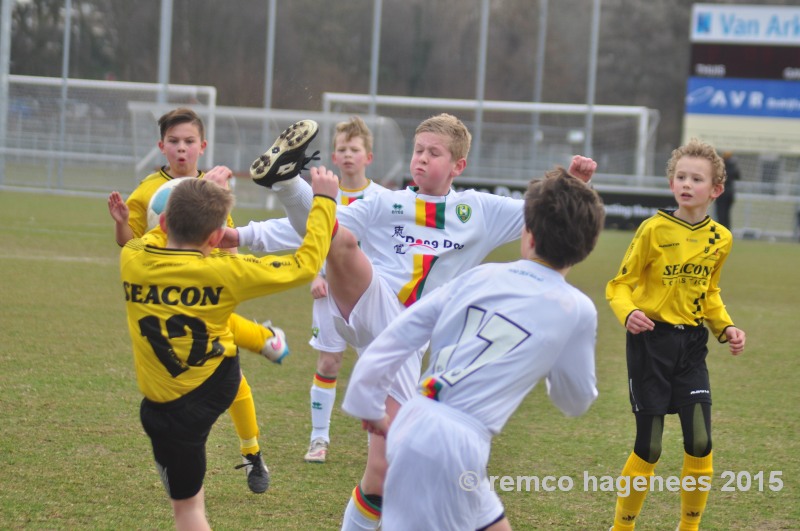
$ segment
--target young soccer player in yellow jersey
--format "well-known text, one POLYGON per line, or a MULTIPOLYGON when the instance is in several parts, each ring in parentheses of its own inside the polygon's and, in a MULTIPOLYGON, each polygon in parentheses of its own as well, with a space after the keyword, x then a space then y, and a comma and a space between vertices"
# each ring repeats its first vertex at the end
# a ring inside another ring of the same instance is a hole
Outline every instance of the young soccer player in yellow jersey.
POLYGON ((295 254, 288 256, 244 256, 217 250, 233 201, 230 191, 204 179, 186 179, 172 190, 160 222, 168 237, 165 246, 155 231, 147 233, 143 238, 130 240, 121 251, 120 270, 138 385, 144 397, 140 409, 141 423, 151 441, 156 465, 171 502, 177 530, 210 529, 205 514, 203 482, 206 468, 205 446, 209 432, 216 420, 233 402, 241 382, 238 353, 229 324, 230 316, 240 302, 285 290, 310 282, 322 266, 335 232, 337 178, 331 174, 316 175, 312 182, 314 197, 305 238, 295 254))
MULTIPOLYGON (((312 317, 312 335, 309 344, 318 351, 318 360, 310 391, 310 398, 312 427, 309 446, 303 458, 308 463, 326 463, 330 441, 330 420, 336 396, 337 380, 347 343, 335 329, 333 317, 328 304, 328 284, 322 272, 312 283, 311 292, 314 299, 312 317)), ((370 198, 388 190, 366 177, 366 171, 373 158, 373 135, 364 121, 356 115, 348 120, 338 123, 334 131, 332 160, 340 172, 340 187, 336 202, 341 206, 349 206, 358 200, 370 198)), ((270 253, 297 247, 301 239, 287 218, 268 220, 269 229, 258 233, 259 238, 250 242, 250 250, 270 253)))
MULTIPOLYGON (((150 228, 147 223, 147 212, 150 199, 163 184, 175 178, 184 177, 194 177, 211 179, 220 184, 232 176, 231 170, 223 166, 217 166, 205 174, 198 169, 198 160, 207 146, 202 119, 190 108, 177 108, 161 116, 158 122, 160 133, 159 148, 167 160, 167 164, 157 172, 146 177, 124 203, 119 192, 112 192, 109 198, 109 211, 115 222, 115 238, 120 247, 133 238, 142 237, 150 228)), ((263 493, 268 489, 270 479, 268 470, 263 460, 258 440, 259 430, 251 388, 243 375, 239 392, 230 409, 231 417, 239 439, 243 464, 236 468, 245 468, 249 488, 256 493, 263 493)), ((283 331, 275 327, 266 327, 233 313, 230 324, 237 345, 250 351, 262 353, 273 361, 282 359, 288 352, 283 331)), ((230 227, 234 225, 229 215, 227 222, 230 227)))
POLYGON ((649 482, 661 454, 663 422, 666 414, 678 413, 683 433, 684 458, 682 476, 680 531, 697 530, 708 498, 712 476, 711 395, 706 359, 709 328, 719 342, 728 342, 732 355, 743 353, 746 333, 735 326, 722 301, 719 284, 722 267, 731 250, 732 236, 729 230, 709 217, 707 213, 712 201, 723 192, 726 176, 723 161, 709 143, 694 139, 674 151, 667 165, 667 176, 678 207, 674 210, 661 210, 640 225, 616 275, 607 285, 606 296, 614 313, 626 329, 629 396, 636 422, 636 437, 633 449, 620 475, 629 479, 625 497, 618 493, 613 531, 633 530, 650 486, 649 482), (643 488, 635 488, 638 475, 648 478, 643 488))

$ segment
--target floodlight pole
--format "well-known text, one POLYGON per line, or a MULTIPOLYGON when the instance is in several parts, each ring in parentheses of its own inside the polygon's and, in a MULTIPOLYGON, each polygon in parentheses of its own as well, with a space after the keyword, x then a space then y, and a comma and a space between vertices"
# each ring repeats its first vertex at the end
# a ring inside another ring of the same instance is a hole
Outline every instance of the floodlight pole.
MULTIPOLYGON (((67 93, 69 73, 70 40, 71 34, 71 22, 72 4, 71 0, 66 0, 65 5, 65 18, 63 42, 62 57, 62 74, 61 97, 61 104, 59 126, 59 148, 63 154, 66 150, 66 123, 67 101, 67 93)), ((64 157, 60 156, 58 161, 57 178, 57 189, 63 189, 64 157)))
POLYGON ((379 58, 381 31, 382 0, 374 0, 373 21, 370 76, 369 91, 371 97, 369 107, 369 115, 373 117, 376 113, 376 102, 378 82, 379 58))
POLYGON ((8 106, 10 98, 9 80, 10 66, 11 32, 11 17, 13 0, 3 0, 0 9, 0 186, 5 182, 5 154, 7 147, 7 128, 8 106))
MULTIPOLYGON (((541 103, 542 97, 543 71, 544 67, 548 16, 548 0, 539 0, 539 23, 537 39, 537 55, 535 71, 533 103, 541 103)), ((535 163, 537 157, 538 145, 537 139, 539 134, 540 122, 540 113, 535 111, 533 115, 532 132, 532 145, 531 160, 535 163)))
POLYGON ((476 94, 477 106, 475 114, 474 140, 473 145, 474 153, 473 157, 474 163, 474 168, 479 169, 481 161, 482 133, 483 123, 483 104, 485 97, 485 82, 486 60, 488 41, 489 5, 489 0, 482 0, 478 56, 478 64, 476 84, 476 94))
POLYGON ((159 42, 158 82, 162 86, 157 97, 157 102, 163 104, 167 102, 168 87, 170 74, 171 42, 173 6, 173 0, 161 0, 160 35, 159 42))
POLYGON ((267 18, 266 51, 265 77, 264 94, 264 108, 268 110, 272 107, 272 94, 273 82, 274 60, 274 49, 276 25, 275 21, 276 13, 276 0, 269 0, 267 18))
MULTIPOLYGON (((276 24, 276 0, 269 0, 267 18, 266 50, 265 69, 264 100, 263 108, 268 112, 272 107, 273 73, 274 75, 274 55, 276 24)), ((264 117, 262 124, 262 145, 268 145, 272 135, 270 134, 269 121, 264 117)))
POLYGON ((596 77, 599 31, 600 7, 601 0, 594 0, 591 27, 590 47, 587 90, 587 106, 588 110, 586 116, 584 142, 584 151, 583 155, 591 158, 593 154, 592 144, 593 140, 594 110, 594 104, 596 84, 596 77))

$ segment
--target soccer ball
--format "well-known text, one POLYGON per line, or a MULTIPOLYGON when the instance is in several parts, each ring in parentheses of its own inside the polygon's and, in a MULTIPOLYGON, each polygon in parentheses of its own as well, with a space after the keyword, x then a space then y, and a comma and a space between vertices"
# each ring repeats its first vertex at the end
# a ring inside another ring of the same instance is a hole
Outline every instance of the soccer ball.
POLYGON ((147 209, 147 217, 148 231, 158 226, 161 213, 165 210, 168 198, 173 188, 181 183, 185 179, 195 177, 181 177, 179 178, 174 178, 161 185, 152 196, 147 209))

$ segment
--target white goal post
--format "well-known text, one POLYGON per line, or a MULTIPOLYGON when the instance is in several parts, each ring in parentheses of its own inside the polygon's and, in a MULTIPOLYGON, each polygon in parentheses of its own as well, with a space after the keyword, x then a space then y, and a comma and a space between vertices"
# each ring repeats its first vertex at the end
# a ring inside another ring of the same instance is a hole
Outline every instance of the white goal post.
MULTIPOLYGON (((634 154, 635 160, 632 173, 638 176, 651 174, 653 141, 659 116, 656 110, 640 106, 622 106, 521 102, 486 100, 482 101, 476 100, 440 98, 421 98, 413 97, 325 92, 323 96, 323 110, 328 113, 340 106, 367 105, 415 109, 424 108, 440 111, 456 110, 510 113, 522 113, 532 116, 539 115, 567 115, 585 117, 589 112, 597 116, 618 117, 632 120, 636 131, 634 144, 628 147, 634 154)), ((476 124, 475 138, 481 138, 480 131, 481 124, 476 124)), ((538 138, 535 131, 530 138, 538 138)))
POLYGON ((213 165, 217 91, 215 87, 13 75, 9 75, 4 119, 5 127, 0 145, 0 186, 39 189, 85 191, 105 190, 109 187, 126 188, 152 159, 147 160, 147 153, 153 150, 157 139, 156 116, 146 123, 151 140, 143 152, 137 153, 134 131, 136 126, 129 106, 135 102, 166 110, 181 106, 203 109, 209 147, 204 158, 213 165))

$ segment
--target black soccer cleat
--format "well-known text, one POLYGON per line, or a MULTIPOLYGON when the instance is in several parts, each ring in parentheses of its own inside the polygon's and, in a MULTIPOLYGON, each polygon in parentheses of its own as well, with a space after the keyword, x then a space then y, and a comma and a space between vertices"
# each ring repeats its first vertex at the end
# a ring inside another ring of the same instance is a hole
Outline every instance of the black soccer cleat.
POLYGON ((270 480, 270 474, 268 469, 262 458, 260 451, 255 454, 242 455, 243 464, 235 466, 236 470, 244 467, 249 488, 254 493, 263 493, 269 488, 270 480))
POLYGON ((250 168, 250 175, 255 183, 270 188, 277 182, 284 181, 298 175, 307 163, 312 160, 317 160, 316 153, 309 158, 305 158, 305 150, 318 133, 318 124, 312 120, 300 120, 292 125, 282 132, 273 144, 266 152, 253 162, 250 168))

